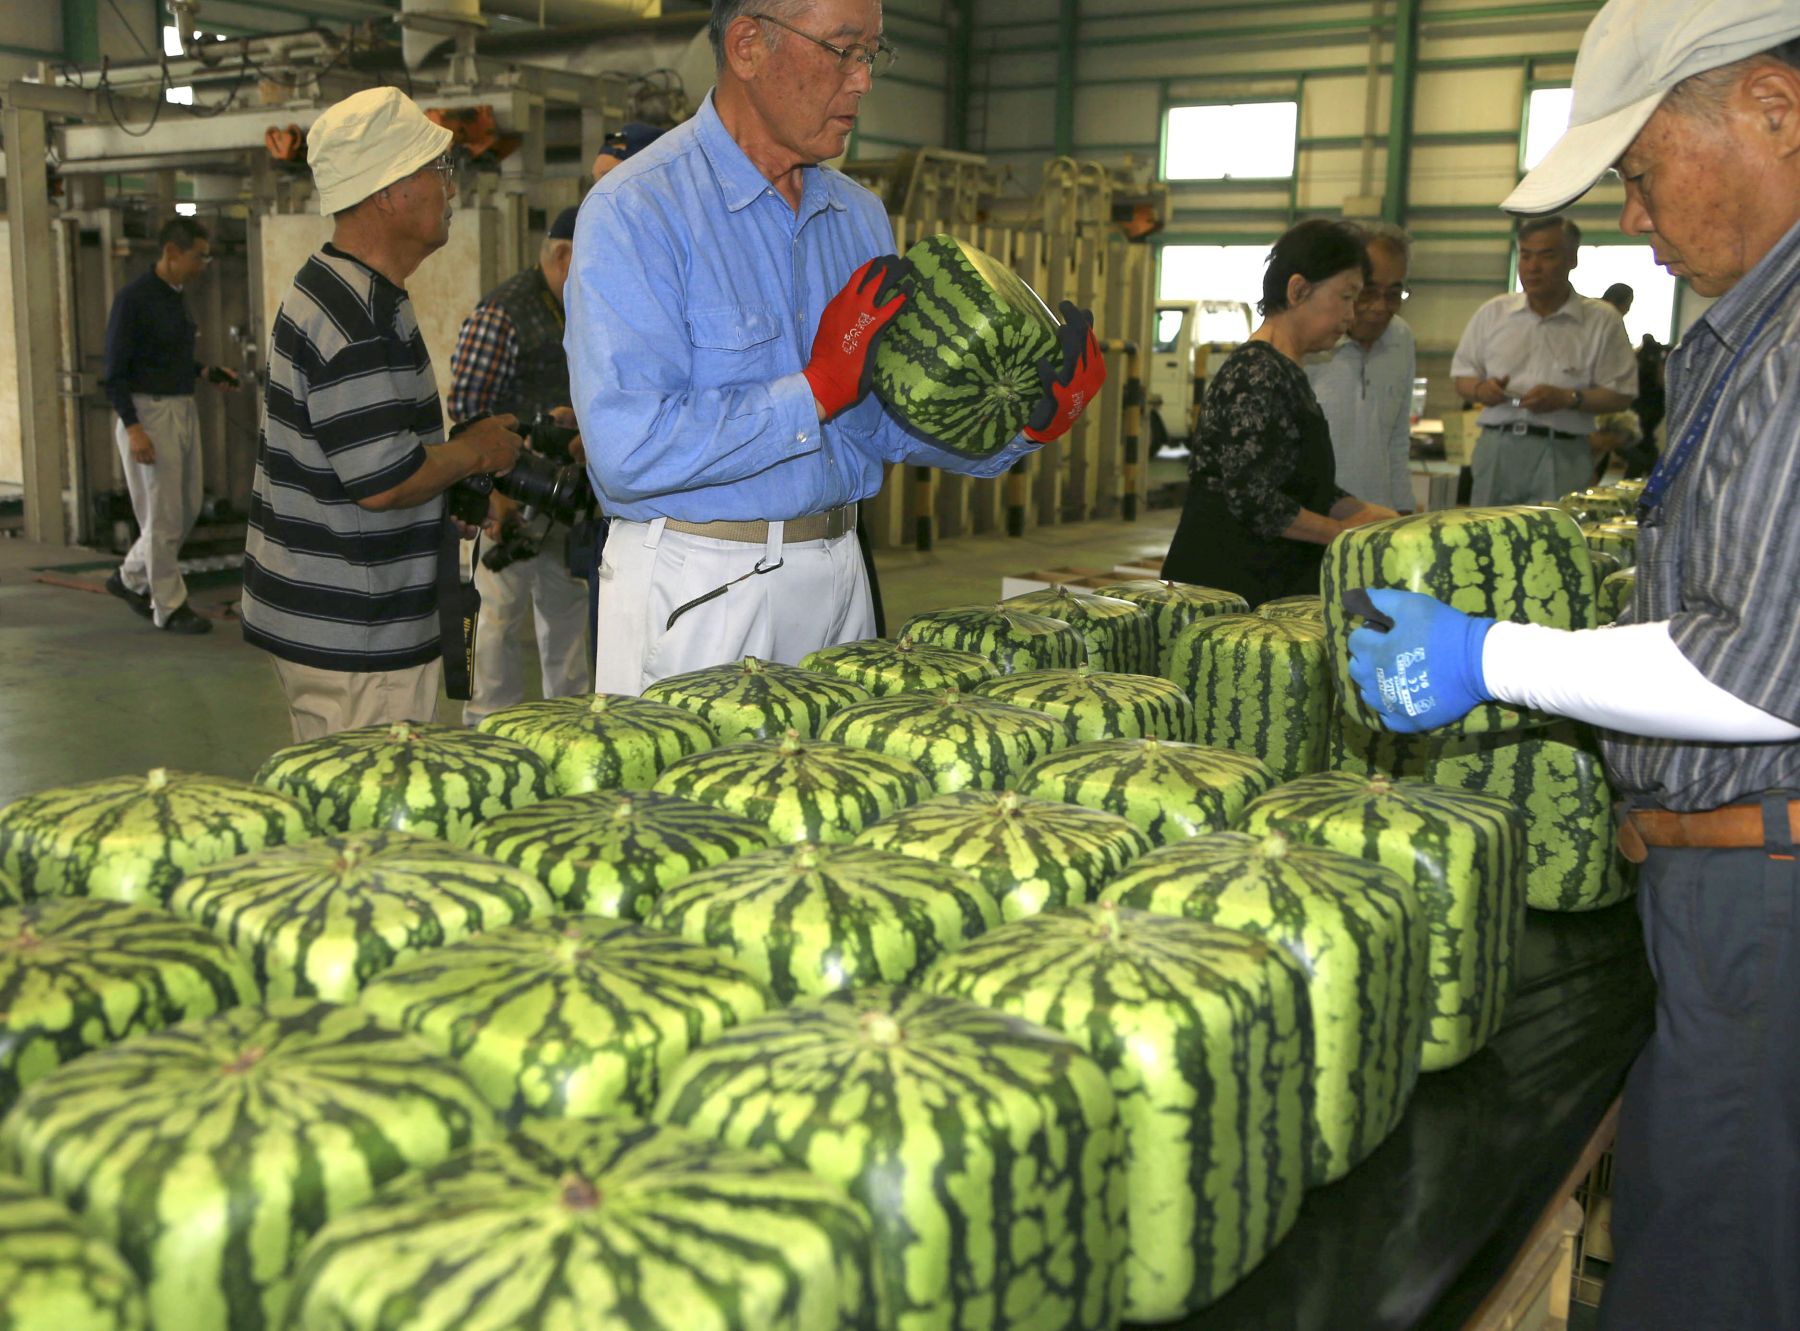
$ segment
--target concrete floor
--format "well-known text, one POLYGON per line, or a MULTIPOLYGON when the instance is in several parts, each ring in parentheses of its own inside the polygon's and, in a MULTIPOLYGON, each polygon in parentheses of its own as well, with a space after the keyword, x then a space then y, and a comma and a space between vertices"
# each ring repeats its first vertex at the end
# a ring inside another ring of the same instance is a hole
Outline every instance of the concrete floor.
MULTIPOLYGON (((247 779, 269 753, 291 741, 285 708, 267 655, 244 644, 233 622, 219 623, 210 635, 193 639, 158 632, 111 596, 40 585, 33 580, 33 566, 77 561, 88 552, 44 547, 16 539, 0 541, 0 805, 39 789, 164 766, 247 779)), ((1177 510, 1153 510, 1137 523, 1099 522, 1042 528, 1020 539, 984 535, 951 542, 926 555, 908 549, 882 552, 877 560, 890 631, 919 611, 999 597, 1001 576, 1057 567, 1109 568, 1125 562, 1159 561, 1174 529, 1177 510)), ((438 719, 457 721, 461 704, 442 701, 438 719)), ((535 652, 530 648, 527 679, 536 680, 535 652)))

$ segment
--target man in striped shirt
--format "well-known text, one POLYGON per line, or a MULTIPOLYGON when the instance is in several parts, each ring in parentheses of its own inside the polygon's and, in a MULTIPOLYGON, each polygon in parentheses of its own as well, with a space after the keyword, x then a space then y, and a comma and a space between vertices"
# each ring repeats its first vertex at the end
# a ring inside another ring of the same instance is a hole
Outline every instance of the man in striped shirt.
POLYGON ((295 741, 385 721, 432 721, 441 685, 436 579, 446 526, 443 492, 464 477, 510 469, 521 444, 509 415, 481 421, 446 443, 435 377, 403 283, 425 258, 446 243, 451 219, 450 132, 431 123, 409 99, 390 87, 356 94, 326 110, 308 133, 309 157, 323 213, 335 218, 334 236, 299 272, 276 318, 246 550, 242 615, 245 640, 270 652, 288 702, 295 741))
POLYGON ((1639 908, 1657 989, 1656 1031, 1626 1081, 1616 1153, 1613 1262, 1601 1311, 1602 1331, 1763 1331, 1800 1327, 1800 812, 1800 528, 1790 507, 1800 491, 1800 4, 1783 0, 1611 0, 1590 25, 1576 65, 1571 131, 1504 205, 1533 214, 1566 206, 1612 165, 1626 185, 1621 230, 1648 238, 1658 261, 1714 302, 1668 360, 1669 444, 1641 500, 1635 597, 1617 627, 1576 632, 1468 618, 1429 598, 1391 590, 1371 594, 1394 628, 1351 635, 1352 670, 1366 699, 1405 731, 1454 720, 1483 699, 1543 709, 1599 725, 1613 783, 1628 805, 1619 846, 1641 865, 1639 908))

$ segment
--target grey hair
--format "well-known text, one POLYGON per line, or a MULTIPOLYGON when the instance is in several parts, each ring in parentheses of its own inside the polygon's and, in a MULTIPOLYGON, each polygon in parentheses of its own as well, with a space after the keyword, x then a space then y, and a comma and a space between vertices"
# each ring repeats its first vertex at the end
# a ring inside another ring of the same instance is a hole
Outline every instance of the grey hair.
MULTIPOLYGON (((810 0, 713 0, 708 27, 709 39, 715 59, 715 69, 722 69, 725 64, 725 35, 731 24, 739 18, 762 12, 784 19, 797 17, 810 7, 810 0)), ((778 27, 770 26, 764 30, 765 43, 771 50, 777 45, 782 33, 778 27)))
POLYGON ((1412 238, 1402 227, 1387 221, 1362 221, 1357 224, 1364 234, 1366 247, 1381 243, 1399 254, 1404 262, 1409 265, 1411 260, 1412 238))
POLYGON ((1572 253, 1579 250, 1583 231, 1574 220, 1559 214, 1551 214, 1526 218, 1519 223, 1516 234, 1519 240, 1552 229, 1560 231, 1566 248, 1572 253))
POLYGON ((1757 66, 1772 63, 1800 69, 1800 39, 1795 39, 1755 55, 1690 76, 1671 90, 1663 104, 1673 111, 1714 123, 1720 121, 1727 100, 1732 90, 1744 76, 1757 66))

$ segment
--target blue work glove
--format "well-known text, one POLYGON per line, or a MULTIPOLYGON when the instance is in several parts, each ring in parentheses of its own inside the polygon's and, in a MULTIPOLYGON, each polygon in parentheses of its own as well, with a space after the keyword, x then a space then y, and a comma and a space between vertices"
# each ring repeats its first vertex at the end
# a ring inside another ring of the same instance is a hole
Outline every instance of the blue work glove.
POLYGON ((1495 620, 1468 616, 1427 595, 1396 589, 1370 589, 1366 594, 1376 610, 1393 623, 1387 631, 1371 625, 1354 630, 1349 636, 1350 674, 1362 698, 1390 731, 1416 733, 1457 721, 1479 704, 1493 700, 1486 687, 1482 664, 1483 641, 1495 620))

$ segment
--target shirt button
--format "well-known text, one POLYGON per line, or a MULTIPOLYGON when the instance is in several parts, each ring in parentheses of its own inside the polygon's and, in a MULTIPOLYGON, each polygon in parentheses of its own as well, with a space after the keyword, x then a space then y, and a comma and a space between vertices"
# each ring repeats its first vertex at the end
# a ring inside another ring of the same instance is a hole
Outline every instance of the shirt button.
POLYGON ((795 434, 795 442, 800 443, 806 442, 808 436, 803 432, 795 434))

